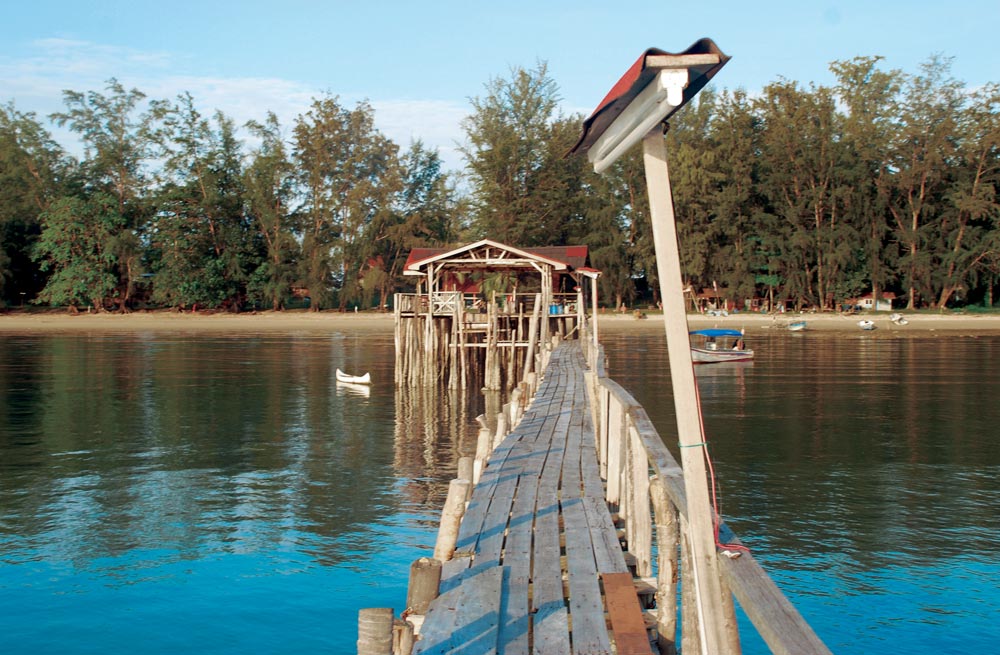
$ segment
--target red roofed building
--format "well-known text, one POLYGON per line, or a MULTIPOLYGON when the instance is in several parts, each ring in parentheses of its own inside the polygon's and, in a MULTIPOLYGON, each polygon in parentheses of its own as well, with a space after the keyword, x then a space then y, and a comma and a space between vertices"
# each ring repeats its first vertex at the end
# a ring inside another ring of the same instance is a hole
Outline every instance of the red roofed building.
POLYGON ((415 248, 410 253, 402 271, 405 276, 432 277, 431 284, 434 291, 459 291, 472 294, 481 292, 483 282, 490 274, 505 273, 522 284, 515 285, 524 290, 529 278, 548 275, 552 290, 567 292, 580 285, 583 277, 596 278, 601 273, 590 266, 588 247, 583 245, 518 248, 486 239, 477 242, 450 248, 415 248))
MULTIPOLYGON (((397 331, 397 380, 413 382, 426 379, 426 352, 435 348, 433 344, 448 343, 449 362, 447 375, 450 385, 461 386, 469 369, 466 363, 468 357, 479 357, 479 351, 493 352, 498 348, 517 361, 547 344, 551 333, 568 338, 581 338, 585 332, 597 340, 596 325, 588 332, 586 317, 588 307, 596 314, 598 271, 590 266, 587 246, 555 246, 520 248, 485 239, 457 247, 417 248, 410 252, 403 269, 403 275, 416 279, 416 293, 396 293, 394 306, 397 331)), ((487 388, 498 388, 499 378, 488 378, 484 383, 487 388)), ((530 363, 522 363, 523 369, 530 370, 530 363)))

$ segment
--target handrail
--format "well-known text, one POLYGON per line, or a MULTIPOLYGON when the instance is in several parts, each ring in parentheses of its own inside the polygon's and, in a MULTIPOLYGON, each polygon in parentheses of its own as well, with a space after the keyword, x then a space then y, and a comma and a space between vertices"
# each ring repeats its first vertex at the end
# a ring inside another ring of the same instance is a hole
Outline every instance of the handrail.
MULTIPOLYGON (((680 543, 684 541, 687 507, 682 469, 669 451, 644 409, 629 392, 606 376, 603 348, 597 345, 586 354, 591 367, 589 384, 601 469, 607 472, 608 503, 617 508, 624 521, 629 552, 635 556, 640 575, 649 575, 652 556, 652 523, 656 524, 660 555, 658 578, 659 621, 662 645, 672 649, 675 627, 676 608, 670 595, 677 593, 672 580, 678 565, 676 548, 664 547, 676 543, 670 533, 680 524, 680 543), (655 514, 648 518, 651 503, 655 514), (668 503, 658 502, 658 497, 666 499, 668 503)), ((720 557, 720 568, 724 589, 728 588, 772 652, 783 655, 830 654, 829 650, 750 553, 742 551, 738 558, 720 557)), ((685 611, 682 600, 682 636, 686 653, 697 649, 696 615, 685 611)), ((723 522, 720 526, 720 539, 726 543, 740 544, 737 538, 723 522)), ((734 617, 729 641, 735 652, 740 652, 734 617)), ((693 586, 683 583, 682 589, 693 586)))

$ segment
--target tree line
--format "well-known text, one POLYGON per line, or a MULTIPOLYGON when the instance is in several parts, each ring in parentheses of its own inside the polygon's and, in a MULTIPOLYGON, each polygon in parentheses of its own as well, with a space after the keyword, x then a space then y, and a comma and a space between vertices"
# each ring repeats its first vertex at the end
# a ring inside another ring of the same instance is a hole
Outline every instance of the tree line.
MULTIPOLYGON (((77 134, 84 156, 71 157, 34 114, 19 111, 12 102, 0 107, 0 282, 4 304, 36 303, 124 311, 138 307, 281 309, 298 297, 308 297, 311 309, 383 306, 407 284, 400 274, 406 255, 413 247, 455 244, 485 237, 522 247, 586 243, 607 303, 656 302, 657 281, 641 157, 634 151, 598 177, 583 158, 565 156, 578 137, 582 116, 560 114, 558 86, 541 63, 487 81, 463 124, 465 170, 444 171, 440 154, 417 140, 404 150, 375 128, 375 112, 366 101, 346 108, 334 94, 317 97, 286 131, 273 113, 239 127, 222 112, 203 117, 189 93, 172 100, 152 100, 112 79, 102 91, 64 91, 64 110, 47 118, 77 134)), ((884 69, 878 56, 831 63, 836 84, 822 87, 778 79, 753 96, 742 89, 705 90, 671 120, 667 136, 684 274, 692 288, 712 287, 734 302, 752 298, 829 309, 864 292, 894 293, 912 307, 992 303, 1000 265, 998 178, 1000 171, 1000 85, 969 89, 951 75, 950 60, 935 55, 915 73, 884 69)))

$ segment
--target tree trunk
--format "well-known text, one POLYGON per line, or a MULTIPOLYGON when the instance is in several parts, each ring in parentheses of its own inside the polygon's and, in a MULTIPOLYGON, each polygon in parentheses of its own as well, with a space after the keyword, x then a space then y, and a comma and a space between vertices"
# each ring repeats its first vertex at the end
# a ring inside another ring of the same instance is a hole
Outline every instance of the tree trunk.
POLYGON ((943 309, 946 307, 946 304, 957 288, 957 285, 950 284, 944 286, 941 291, 939 299, 937 303, 937 307, 943 309))

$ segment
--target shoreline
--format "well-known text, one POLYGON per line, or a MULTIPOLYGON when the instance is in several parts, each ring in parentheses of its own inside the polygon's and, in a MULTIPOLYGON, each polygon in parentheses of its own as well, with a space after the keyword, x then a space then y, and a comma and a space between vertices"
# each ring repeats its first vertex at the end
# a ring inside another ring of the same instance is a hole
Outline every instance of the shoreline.
MULTIPOLYGON (((355 312, 266 311, 241 314, 219 313, 184 313, 164 310, 115 314, 109 313, 72 315, 64 311, 41 312, 6 311, 0 314, 0 333, 169 331, 198 332, 247 332, 322 331, 332 329, 393 331, 393 313, 355 312)), ((1000 315, 930 314, 906 314, 907 325, 894 325, 886 313, 845 316, 837 314, 795 314, 763 315, 746 313, 715 317, 689 313, 688 322, 691 329, 714 327, 744 329, 748 334, 785 331, 790 322, 807 321, 807 332, 862 332, 856 323, 863 319, 873 320, 877 329, 867 335, 896 335, 934 333, 1000 334, 1000 315)), ((631 314, 605 313, 598 316, 598 331, 625 332, 663 329, 661 314, 655 313, 638 320, 631 314)))

